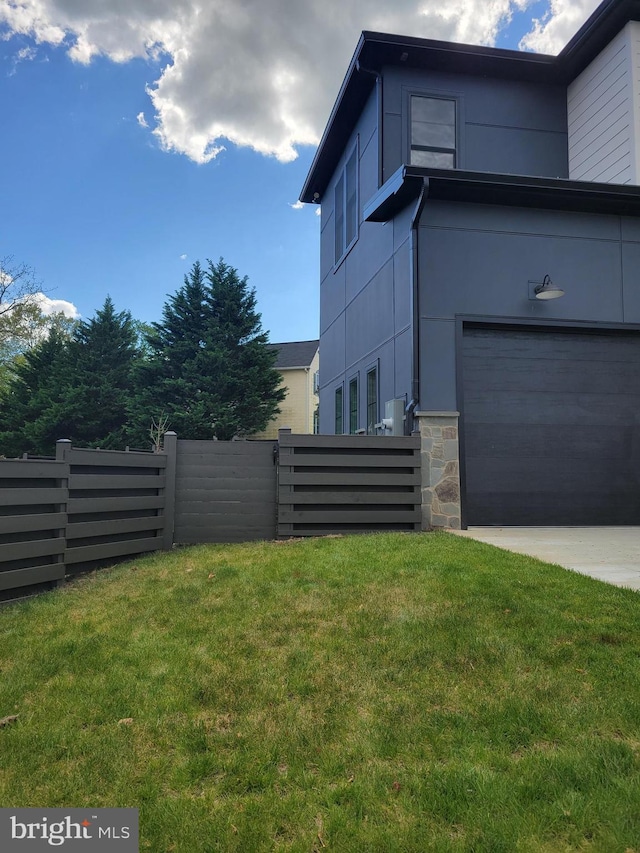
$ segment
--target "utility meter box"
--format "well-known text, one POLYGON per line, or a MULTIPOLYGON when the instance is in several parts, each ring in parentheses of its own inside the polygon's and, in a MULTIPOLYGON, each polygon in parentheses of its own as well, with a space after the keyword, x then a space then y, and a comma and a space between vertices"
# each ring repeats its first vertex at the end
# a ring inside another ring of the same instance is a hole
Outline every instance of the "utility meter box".
POLYGON ((387 435, 398 436, 404 435, 405 412, 405 399, 394 399, 385 402, 385 417, 383 423, 385 428, 383 434, 387 435))

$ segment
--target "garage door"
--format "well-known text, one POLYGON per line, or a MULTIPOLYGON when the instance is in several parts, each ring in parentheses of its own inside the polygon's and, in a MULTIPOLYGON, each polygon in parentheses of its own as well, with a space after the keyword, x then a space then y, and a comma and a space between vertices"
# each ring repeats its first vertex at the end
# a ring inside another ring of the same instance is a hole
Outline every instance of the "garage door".
POLYGON ((602 334, 542 329, 533 330, 465 327, 463 339, 463 440, 466 523, 472 525, 601 525, 640 524, 640 335, 623 333, 602 334))

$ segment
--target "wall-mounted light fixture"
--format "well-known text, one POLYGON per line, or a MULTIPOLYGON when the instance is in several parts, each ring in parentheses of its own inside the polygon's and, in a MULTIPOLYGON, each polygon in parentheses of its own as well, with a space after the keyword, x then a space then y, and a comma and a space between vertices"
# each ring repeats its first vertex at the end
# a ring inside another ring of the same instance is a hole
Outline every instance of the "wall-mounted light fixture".
POLYGON ((563 296, 565 292, 551 281, 550 275, 546 274, 542 282, 529 282, 530 287, 529 292, 529 299, 548 300, 558 298, 563 296))

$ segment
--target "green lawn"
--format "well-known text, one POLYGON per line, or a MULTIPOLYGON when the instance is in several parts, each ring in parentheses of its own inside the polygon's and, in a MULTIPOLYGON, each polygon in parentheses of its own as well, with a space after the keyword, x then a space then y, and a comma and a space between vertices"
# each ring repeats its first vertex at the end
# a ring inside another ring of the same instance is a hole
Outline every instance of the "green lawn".
POLYGON ((141 850, 154 853, 216 851, 381 851, 492 851, 640 851, 640 596, 527 558, 446 534, 388 535, 234 546, 205 546, 160 554, 92 575, 46 596, 0 609, 0 717, 19 715, 16 721, 0 728, 0 806, 137 806, 140 810, 141 850))

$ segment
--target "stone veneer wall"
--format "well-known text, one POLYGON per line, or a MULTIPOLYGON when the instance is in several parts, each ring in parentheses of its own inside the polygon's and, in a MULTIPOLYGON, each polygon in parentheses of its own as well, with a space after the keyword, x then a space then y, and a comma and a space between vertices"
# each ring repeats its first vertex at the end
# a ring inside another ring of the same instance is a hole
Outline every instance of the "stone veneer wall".
POLYGON ((458 412, 418 412, 414 414, 418 422, 421 441, 422 487, 422 526, 425 530, 434 527, 444 527, 460 529, 461 522, 458 412))

